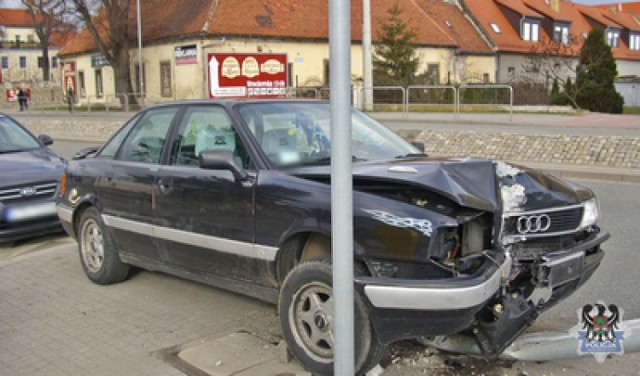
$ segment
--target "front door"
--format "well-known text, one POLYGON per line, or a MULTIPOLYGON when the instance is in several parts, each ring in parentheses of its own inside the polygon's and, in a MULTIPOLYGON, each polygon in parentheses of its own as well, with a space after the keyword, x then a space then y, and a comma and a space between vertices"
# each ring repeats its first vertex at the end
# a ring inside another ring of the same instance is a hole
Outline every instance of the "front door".
POLYGON ((203 272, 227 278, 256 281, 256 263, 265 262, 256 258, 254 243, 254 189, 255 173, 242 181, 237 181, 230 171, 201 169, 198 163, 198 154, 204 150, 232 150, 238 166, 248 167, 249 159, 243 146, 225 109, 214 105, 193 105, 186 109, 176 133, 169 157, 169 162, 158 171, 155 189, 156 234, 163 252, 169 263, 194 271, 203 272))

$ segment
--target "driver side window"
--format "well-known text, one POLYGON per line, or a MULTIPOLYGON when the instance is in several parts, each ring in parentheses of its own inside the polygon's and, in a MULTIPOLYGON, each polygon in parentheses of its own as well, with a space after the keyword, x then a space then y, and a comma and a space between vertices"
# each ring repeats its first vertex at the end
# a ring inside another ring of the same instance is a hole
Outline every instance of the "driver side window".
POLYGON ((227 150, 233 153, 236 163, 242 168, 248 168, 248 156, 241 142, 225 109, 215 106, 194 106, 187 110, 172 146, 170 157, 170 164, 175 165, 198 166, 198 155, 205 150, 227 150))
POLYGON ((147 111, 140 119, 129 134, 124 142, 117 159, 121 160, 158 164, 160 161, 168 131, 178 109, 173 107, 171 108, 163 108, 147 111))

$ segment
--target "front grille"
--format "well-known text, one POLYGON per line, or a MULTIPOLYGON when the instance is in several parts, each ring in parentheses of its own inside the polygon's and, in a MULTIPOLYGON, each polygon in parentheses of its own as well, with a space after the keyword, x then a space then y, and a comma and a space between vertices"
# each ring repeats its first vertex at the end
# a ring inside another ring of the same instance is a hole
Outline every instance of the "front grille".
POLYGON ((547 209, 526 212, 512 213, 504 214, 502 227, 504 235, 508 237, 517 237, 522 240, 532 238, 550 237, 574 233, 578 231, 583 216, 584 208, 581 204, 570 207, 547 209))
POLYGON ((7 188, 0 190, 0 201, 4 204, 10 204, 27 202, 33 200, 39 200, 45 198, 51 198, 55 193, 57 186, 57 182, 53 181, 54 182, 47 182, 31 185, 26 185, 7 188))

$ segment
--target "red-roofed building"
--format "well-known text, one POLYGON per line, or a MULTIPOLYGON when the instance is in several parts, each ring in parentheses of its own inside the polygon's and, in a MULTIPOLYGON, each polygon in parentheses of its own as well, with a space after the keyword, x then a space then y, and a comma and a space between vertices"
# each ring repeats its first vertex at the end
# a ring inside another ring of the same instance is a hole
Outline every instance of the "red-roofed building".
MULTIPOLYGON (((328 3, 303 0, 242 0, 191 0, 188 7, 182 2, 171 2, 156 0, 141 0, 144 74, 145 91, 149 102, 206 97, 206 82, 205 55, 213 52, 258 53, 286 53, 289 71, 288 86, 299 87, 319 87, 328 85, 329 68, 328 21, 328 3), (189 64, 176 64, 176 48, 196 56, 189 64)), ((470 21, 460 6, 454 0, 398 0, 398 4, 409 26, 417 31, 418 52, 421 58, 420 73, 428 73, 431 83, 441 84, 474 81, 494 82, 496 69, 493 49, 470 21)), ((100 54, 88 31, 83 29, 59 54, 64 60, 75 64, 80 101, 114 101, 113 69, 99 59, 100 54)), ((362 74, 361 34, 362 16, 361 1, 353 1, 351 11, 352 39, 351 70, 356 77, 362 74)), ((396 0, 371 0, 373 44, 380 39, 380 22, 389 17, 387 12, 396 0)), ((130 55, 134 90, 138 90, 137 61, 136 51, 132 48, 130 55)), ((135 10, 129 16, 129 36, 136 37, 135 10)), ((137 43, 132 40, 131 47, 137 43)))
MULTIPOLYGON (((0 13, 0 65, 2 81, 5 85, 14 86, 32 87, 38 85, 42 80, 42 52, 38 37, 35 31, 31 14, 25 9, 1 8, 0 13)), ((49 49, 51 73, 50 82, 60 82, 60 72, 56 55, 59 50, 69 39, 68 34, 54 33, 52 37, 49 49)))
POLYGON ((575 76, 575 68, 584 40, 592 29, 599 28, 603 30, 616 60, 619 75, 637 75, 640 70, 640 18, 632 11, 634 3, 627 3, 613 7, 593 7, 562 0, 460 0, 463 6, 474 18, 479 29, 490 41, 496 52, 497 78, 499 83, 522 79, 536 79, 547 84, 555 76, 564 77, 575 76), (540 64, 544 59, 547 64, 540 64))

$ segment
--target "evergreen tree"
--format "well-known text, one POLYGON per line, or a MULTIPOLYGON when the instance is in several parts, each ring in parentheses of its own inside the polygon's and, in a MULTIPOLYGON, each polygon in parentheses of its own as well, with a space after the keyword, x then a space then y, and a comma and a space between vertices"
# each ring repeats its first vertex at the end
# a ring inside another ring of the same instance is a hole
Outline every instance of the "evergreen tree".
POLYGON ((379 44, 375 46, 375 52, 373 57, 374 63, 375 80, 377 85, 409 85, 414 77, 420 62, 416 52, 416 43, 417 33, 415 29, 410 27, 402 17, 402 10, 396 2, 392 7, 387 10, 389 18, 380 22, 380 28, 382 31, 379 44))
POLYGON ((617 71, 616 64, 610 46, 606 44, 604 37, 604 32, 600 29, 593 29, 589 34, 581 50, 580 58, 578 66, 575 86, 576 94, 576 102, 579 107, 595 112, 622 113, 623 109, 624 100, 616 91, 614 85, 614 81, 617 75, 617 71))

